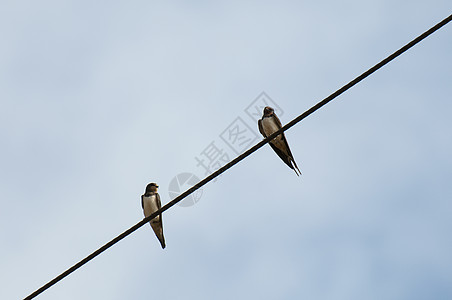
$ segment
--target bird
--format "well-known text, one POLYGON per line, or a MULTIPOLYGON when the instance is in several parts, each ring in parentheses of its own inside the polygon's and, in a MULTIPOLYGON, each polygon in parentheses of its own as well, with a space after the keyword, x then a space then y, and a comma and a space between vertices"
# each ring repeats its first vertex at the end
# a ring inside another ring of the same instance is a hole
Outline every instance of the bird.
MULTIPOLYGON (((294 170, 298 177, 301 173, 294 159, 284 134, 284 131, 268 142, 272 148, 276 153, 290 168, 294 170)), ((273 107, 266 106, 263 111, 263 117, 258 121, 258 125, 260 133, 266 138, 275 132, 282 128, 281 122, 275 113, 273 107)))
MULTIPOLYGON (((143 210, 145 217, 147 217, 161 208, 161 202, 159 194, 157 192, 159 186, 155 183, 149 183, 146 187, 144 195, 141 196, 141 202, 143 210)), ((163 250, 166 246, 163 231, 162 215, 161 214, 150 220, 150 224, 155 234, 159 240, 163 250)))

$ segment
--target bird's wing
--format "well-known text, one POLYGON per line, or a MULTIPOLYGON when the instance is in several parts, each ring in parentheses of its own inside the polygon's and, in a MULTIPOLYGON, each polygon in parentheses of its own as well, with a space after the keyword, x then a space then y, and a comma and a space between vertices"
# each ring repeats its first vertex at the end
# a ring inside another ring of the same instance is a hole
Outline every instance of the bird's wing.
POLYGON ((293 155, 292 154, 286 138, 285 139, 285 134, 283 133, 281 133, 282 137, 281 139, 284 145, 287 150, 287 154, 293 159, 293 155))
MULTIPOLYGON (((158 193, 156 193, 155 196, 156 196, 156 200, 157 208, 160 209, 161 207, 161 201, 160 197, 158 193)), ((159 222, 160 224, 158 225, 162 226, 163 229, 162 216, 162 214, 159 214, 159 222)))
MULTIPOLYGON (((160 243, 162 248, 164 249, 166 247, 165 240, 163 232, 163 227, 162 216, 160 213, 160 215, 152 220, 151 225, 152 228, 160 243)), ((161 209, 161 202, 160 197, 158 193, 155 193, 155 198, 157 209, 161 209)))
POLYGON ((281 127, 282 129, 282 125, 279 119, 276 114, 273 114, 274 118, 276 123, 280 130, 281 127))
MULTIPOLYGON (((163 244, 162 246, 164 249, 164 244, 163 231, 163 227, 162 214, 160 214, 159 217, 159 226, 161 227, 162 233, 163 244)), ((161 207, 161 201, 160 197, 158 193, 156 193, 156 200, 158 209, 162 208, 161 207)))
MULTIPOLYGON (((286 154, 271 143, 270 144, 274 150, 287 165, 296 172, 297 175, 301 174, 301 172, 298 167, 294 159, 293 154, 292 154, 286 138, 284 132, 283 132, 279 135, 281 136, 281 140, 286 150, 286 154), (298 174, 297 172, 298 169, 298 174)), ((280 129, 282 127, 281 123, 279 119, 276 115, 274 115, 276 124, 277 124, 280 129)))
POLYGON ((292 169, 293 169, 293 167, 290 162, 289 156, 277 147, 272 143, 270 142, 269 144, 271 147, 280 158, 292 169))
POLYGON ((157 203, 158 210, 159 209, 161 208, 161 202, 160 197, 158 193, 155 194, 157 203))
POLYGON ((142 208, 144 211, 144 204, 143 199, 144 195, 141 196, 141 202, 142 208))
MULTIPOLYGON (((293 156, 291 152, 290 148, 286 139, 285 136, 284 132, 281 133, 282 139, 282 141, 284 145, 287 150, 287 154, 289 154, 293 161, 293 156)), ((283 128, 280 120, 275 113, 274 115, 273 113, 275 123, 276 123, 279 129, 283 128)))
POLYGON ((266 137, 265 132, 264 132, 262 123, 262 119, 259 119, 258 121, 258 125, 259 131, 264 137, 265 139, 266 137))

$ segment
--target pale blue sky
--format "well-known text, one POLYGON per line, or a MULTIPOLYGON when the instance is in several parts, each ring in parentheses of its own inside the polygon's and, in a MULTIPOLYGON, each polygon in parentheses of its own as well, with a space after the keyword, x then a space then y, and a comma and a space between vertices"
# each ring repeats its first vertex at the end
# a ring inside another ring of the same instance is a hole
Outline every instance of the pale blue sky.
MULTIPOLYGON (((451 1, 348 1, 344 2, 292 1, 165 2, 161 1, 96 2, 82 1, 2 1, 0 12, 0 139, 0 204, 0 275, 2 300, 24 297, 141 219, 140 196, 148 182, 158 182, 163 203, 169 201, 168 184, 181 172, 201 173, 194 159, 238 117, 243 117, 249 126, 258 126, 246 117, 244 110, 263 90, 285 111, 280 120, 286 123, 451 13, 451 1)), ((167 247, 164 251, 147 225, 41 295, 41 299, 452 299, 452 184, 452 83, 452 29, 450 24, 286 133, 293 153, 303 175, 298 178, 267 145, 204 188, 201 200, 191 207, 176 206, 163 216, 167 247)))

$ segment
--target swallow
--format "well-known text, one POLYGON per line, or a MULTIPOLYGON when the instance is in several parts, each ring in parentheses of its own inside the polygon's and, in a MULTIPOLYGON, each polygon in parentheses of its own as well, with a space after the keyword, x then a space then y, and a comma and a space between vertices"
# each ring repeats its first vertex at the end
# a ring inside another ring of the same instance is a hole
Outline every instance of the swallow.
MULTIPOLYGON (((277 136, 268 142, 272 148, 276 153, 290 168, 294 170, 297 175, 301 174, 294 159, 284 134, 283 132, 277 136)), ((263 111, 263 116, 258 122, 259 131, 263 136, 265 138, 282 128, 281 122, 274 112, 274 109, 268 106, 266 106, 263 111)))
MULTIPOLYGON (((156 192, 159 186, 155 183, 151 183, 146 186, 145 194, 141 196, 141 202, 143 210, 145 217, 147 217, 161 208, 161 202, 159 194, 156 192)), ((164 238, 163 231, 162 215, 161 214, 150 220, 150 224, 155 234, 159 240, 163 250, 166 247, 164 238)))

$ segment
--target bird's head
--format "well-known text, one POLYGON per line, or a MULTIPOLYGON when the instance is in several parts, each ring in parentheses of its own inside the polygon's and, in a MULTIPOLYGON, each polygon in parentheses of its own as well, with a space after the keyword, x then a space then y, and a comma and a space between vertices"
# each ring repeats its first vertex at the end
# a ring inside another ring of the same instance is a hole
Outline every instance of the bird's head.
POLYGON ((272 107, 266 106, 263 111, 263 115, 266 116, 270 116, 274 114, 274 109, 272 107))
POLYGON ((147 185, 146 188, 145 193, 147 194, 151 192, 157 192, 157 190, 159 186, 155 183, 151 183, 147 185))

